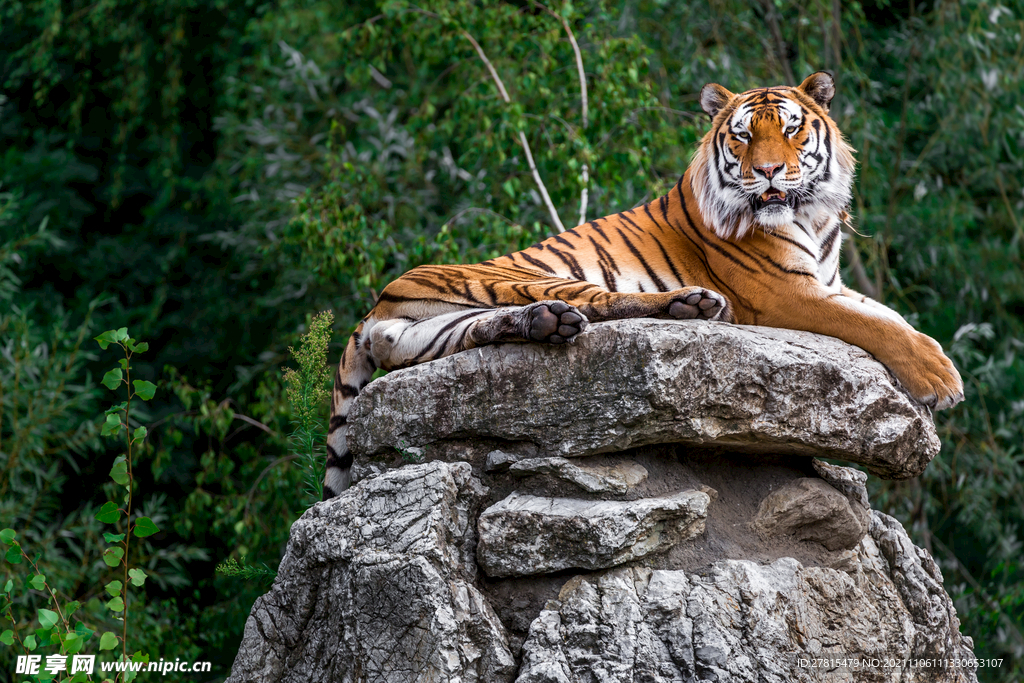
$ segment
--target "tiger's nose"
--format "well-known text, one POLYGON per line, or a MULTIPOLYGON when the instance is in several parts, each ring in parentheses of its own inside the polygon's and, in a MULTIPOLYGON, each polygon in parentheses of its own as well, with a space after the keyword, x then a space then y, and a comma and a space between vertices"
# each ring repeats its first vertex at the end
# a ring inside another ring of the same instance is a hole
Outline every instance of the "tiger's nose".
POLYGON ((764 165, 755 166, 755 170, 770 180, 771 180, 777 171, 785 165, 783 164, 762 164, 764 165))

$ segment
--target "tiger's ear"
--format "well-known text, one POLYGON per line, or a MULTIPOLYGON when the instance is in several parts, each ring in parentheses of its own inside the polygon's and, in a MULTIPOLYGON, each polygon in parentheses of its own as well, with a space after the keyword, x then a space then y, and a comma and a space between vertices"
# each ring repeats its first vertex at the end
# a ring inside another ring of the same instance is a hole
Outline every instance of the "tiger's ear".
POLYGON ((720 110, 725 107, 734 95, 728 90, 719 84, 709 83, 704 85, 700 93, 700 101, 702 109, 713 119, 720 110))
POLYGON ((832 75, 823 71, 819 71, 807 77, 798 88, 807 95, 827 113, 829 112, 830 104, 835 94, 835 85, 832 75))

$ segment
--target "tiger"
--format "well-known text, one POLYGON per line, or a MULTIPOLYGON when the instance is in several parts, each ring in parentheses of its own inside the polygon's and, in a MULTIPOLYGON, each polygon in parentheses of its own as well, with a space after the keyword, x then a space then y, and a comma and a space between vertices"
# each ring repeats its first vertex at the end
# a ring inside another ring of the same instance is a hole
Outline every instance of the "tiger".
POLYGON ((643 205, 576 226, 520 251, 471 265, 426 265, 414 268, 387 285, 349 339, 335 375, 328 432, 324 500, 349 487, 352 456, 346 444, 347 419, 352 403, 377 369, 393 370, 435 360, 482 345, 513 342, 571 344, 594 322, 629 318, 696 319, 801 330, 835 337, 866 350, 887 367, 914 399, 934 409, 948 409, 963 400, 963 382, 938 342, 913 328, 896 311, 843 285, 839 272, 843 224, 848 222, 855 166, 854 151, 828 113, 836 88, 830 73, 817 71, 797 86, 763 87, 736 94, 713 82, 702 87, 699 104, 712 121, 685 173, 667 194, 643 205))

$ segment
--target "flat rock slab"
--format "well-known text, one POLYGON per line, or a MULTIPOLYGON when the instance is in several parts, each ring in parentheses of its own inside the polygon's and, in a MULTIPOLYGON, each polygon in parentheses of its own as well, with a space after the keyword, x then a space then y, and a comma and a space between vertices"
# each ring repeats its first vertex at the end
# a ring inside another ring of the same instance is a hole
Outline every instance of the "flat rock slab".
POLYGON ((647 470, 636 463, 625 461, 613 466, 595 466, 579 465, 566 458, 553 457, 549 458, 533 458, 520 460, 509 466, 509 472, 514 476, 546 475, 569 482, 590 493, 602 493, 623 494, 645 480, 648 475, 647 470))
POLYGON ((420 447, 448 440, 479 439, 533 444, 539 457, 575 457, 672 442, 727 448, 739 452, 790 454, 835 458, 862 464, 877 477, 899 479, 919 475, 940 448, 929 409, 910 398, 882 365, 862 350, 836 339, 804 332, 710 322, 636 319, 594 324, 573 345, 505 344, 479 348, 429 363, 394 372, 369 384, 354 402, 349 419, 351 449, 358 457, 389 453, 398 445, 420 447))
POLYGON ((670 496, 627 501, 588 501, 566 498, 553 498, 514 493, 484 511, 478 519, 477 561, 488 575, 493 577, 524 576, 568 569, 602 569, 616 566, 671 547, 702 532, 710 498, 706 493, 689 490, 670 496))

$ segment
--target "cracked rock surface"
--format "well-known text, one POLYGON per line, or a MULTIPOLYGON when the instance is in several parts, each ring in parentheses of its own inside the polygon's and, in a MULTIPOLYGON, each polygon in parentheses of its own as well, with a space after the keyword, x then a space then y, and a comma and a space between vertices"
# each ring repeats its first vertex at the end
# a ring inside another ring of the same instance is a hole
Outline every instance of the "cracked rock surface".
POLYGON ((229 681, 362 682, 377 683, 476 681, 510 681, 516 670, 503 627, 485 598, 471 582, 476 569, 464 546, 474 533, 469 511, 479 492, 466 463, 433 463, 402 468, 364 481, 330 501, 312 506, 292 527, 289 543, 270 592, 257 600, 251 612, 229 681))
POLYGON ((527 444, 541 457, 576 457, 669 442, 729 448, 733 451, 807 455, 836 458, 864 465, 872 473, 887 479, 917 476, 940 449, 930 410, 909 398, 884 367, 863 350, 836 339, 804 332, 701 321, 635 319, 592 324, 573 345, 507 344, 482 347, 392 373, 369 384, 354 402, 349 417, 349 446, 357 458, 391 453, 398 444, 424 448, 451 438, 484 439, 527 444))
POLYGON ((516 683, 596 683, 600 681, 786 683, 811 681, 876 682, 977 681, 972 670, 917 667, 834 667, 827 673, 800 663, 800 659, 841 657, 878 660, 971 658, 970 641, 958 635, 958 621, 929 556, 911 545, 903 529, 891 518, 875 512, 870 533, 859 547, 860 556, 854 574, 830 568, 806 567, 788 557, 767 565, 733 560, 715 563, 704 576, 675 571, 622 568, 585 578, 577 577, 564 584, 557 600, 550 602, 531 625, 516 683))
POLYGON ((929 411, 907 397, 882 366, 854 346, 804 333, 691 321, 632 320, 591 325, 573 346, 514 344, 487 347, 389 374, 367 385, 349 416, 354 485, 332 501, 315 504, 294 525, 273 586, 252 608, 229 683, 778 683, 787 682, 972 683, 977 679, 970 668, 886 667, 881 662, 973 658, 936 564, 892 517, 870 510, 865 472, 818 460, 833 457, 859 463, 878 476, 900 479, 920 473, 939 449, 929 411), (868 665, 808 666, 814 658, 863 659, 868 665))

